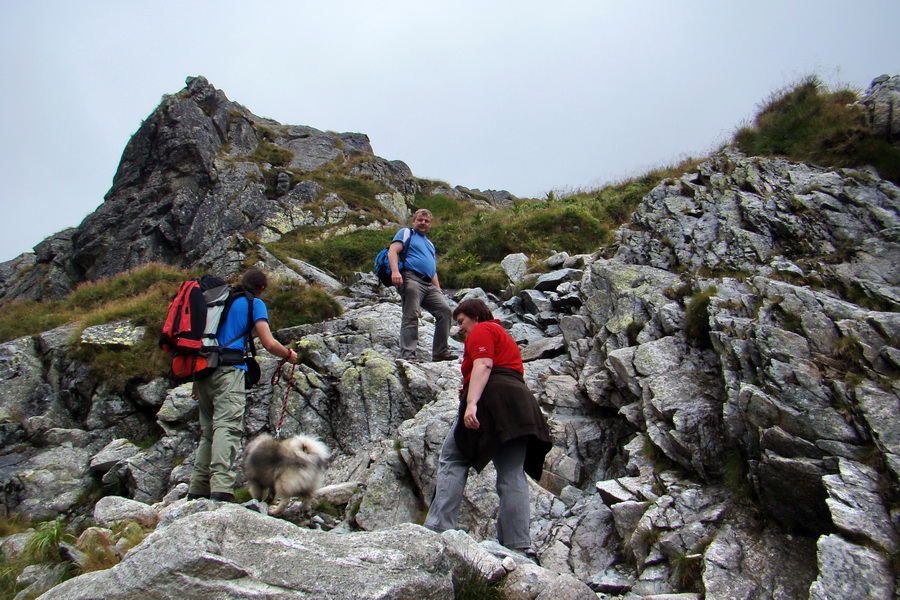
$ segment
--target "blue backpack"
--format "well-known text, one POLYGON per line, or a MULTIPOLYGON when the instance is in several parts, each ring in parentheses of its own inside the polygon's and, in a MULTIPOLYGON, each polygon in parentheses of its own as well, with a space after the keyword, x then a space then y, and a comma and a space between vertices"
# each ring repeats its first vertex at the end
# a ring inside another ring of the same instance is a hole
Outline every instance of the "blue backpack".
MULTIPOLYGON (((389 244, 386 248, 382 249, 376 257, 374 264, 374 269, 376 276, 382 285, 389 287, 393 285, 391 279, 391 271, 388 259, 388 254, 389 244)), ((403 248, 398 254, 398 266, 401 270, 412 238, 413 230, 409 228, 409 234, 403 243, 403 248)))

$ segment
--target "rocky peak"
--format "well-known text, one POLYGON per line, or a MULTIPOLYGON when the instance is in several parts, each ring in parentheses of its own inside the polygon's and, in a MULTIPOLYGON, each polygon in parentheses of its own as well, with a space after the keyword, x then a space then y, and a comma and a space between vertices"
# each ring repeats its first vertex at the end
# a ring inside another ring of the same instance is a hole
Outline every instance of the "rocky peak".
POLYGON ((227 277, 235 273, 251 247, 247 233, 262 241, 272 241, 301 225, 321 225, 340 222, 353 211, 343 198, 304 176, 327 165, 336 165, 348 177, 367 177, 385 188, 384 198, 373 198, 375 220, 400 221, 407 217, 405 205, 419 189, 409 168, 400 161, 388 161, 375 156, 366 134, 325 132, 306 126, 290 126, 257 116, 212 86, 204 77, 188 77, 184 90, 164 97, 157 109, 144 121, 125 148, 112 185, 100 207, 75 228, 44 240, 35 256, 23 256, 0 269, 0 299, 62 297, 82 281, 109 276, 148 262, 162 262, 180 267, 211 269, 227 277), (329 211, 317 210, 327 202, 329 211))
MULTIPOLYGON (((201 77, 191 77, 182 92, 167 96, 131 139, 124 152, 112 186, 103 204, 76 229, 69 258, 75 274, 91 280, 151 261, 160 261, 182 267, 202 266, 229 275, 235 271, 245 241, 243 235, 251 233, 263 241, 272 241, 287 231, 316 220, 309 206, 321 200, 321 190, 289 181, 335 161, 344 162, 356 157, 380 164, 388 163, 374 156, 366 135, 325 133, 309 127, 287 126, 256 116, 227 97, 201 77), (287 185, 277 183, 281 174, 287 175, 287 185)), ((385 181, 398 169, 385 168, 385 181)))

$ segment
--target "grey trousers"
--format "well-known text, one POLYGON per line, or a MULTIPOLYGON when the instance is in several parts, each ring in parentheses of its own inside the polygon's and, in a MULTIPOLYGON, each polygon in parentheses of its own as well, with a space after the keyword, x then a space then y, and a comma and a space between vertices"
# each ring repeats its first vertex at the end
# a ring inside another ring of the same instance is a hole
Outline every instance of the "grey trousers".
MULTIPOLYGON (((496 488, 499 498, 499 508, 496 529, 498 542, 509 549, 525 549, 531 546, 529 527, 530 523, 530 508, 529 489, 523 467, 528 439, 521 437, 502 445, 493 461, 497 475, 496 488)), ((451 529, 456 529, 459 511, 471 463, 462 455, 457 447, 453 434, 455 422, 444 442, 440 455, 435 494, 423 526, 439 533, 451 529)))
POLYGON ((240 446, 243 433, 243 420, 246 398, 243 370, 232 367, 219 367, 206 378, 194 383, 198 393, 199 416, 201 435, 189 487, 189 493, 206 496, 212 492, 222 492, 233 493, 236 476, 234 469, 234 461, 240 446))
POLYGON ((416 359, 416 351, 418 343, 418 326, 419 308, 424 309, 434 316, 435 321, 432 349, 432 358, 450 353, 448 343, 451 321, 451 311, 446 299, 441 291, 431 283, 427 283, 404 273, 404 283, 400 291, 402 302, 402 314, 400 338, 401 359, 416 359))

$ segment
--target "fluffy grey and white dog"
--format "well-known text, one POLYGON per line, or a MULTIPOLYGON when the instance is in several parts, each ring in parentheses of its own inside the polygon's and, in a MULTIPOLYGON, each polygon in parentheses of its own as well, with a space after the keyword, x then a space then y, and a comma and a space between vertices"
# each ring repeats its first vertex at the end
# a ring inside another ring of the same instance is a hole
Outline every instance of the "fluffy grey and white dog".
POLYGON ((323 443, 316 439, 305 435, 295 435, 289 438, 277 439, 267 434, 261 434, 248 443, 245 449, 243 468, 251 495, 258 501, 268 502, 278 498, 278 505, 269 513, 274 516, 280 515, 287 507, 292 497, 304 497, 302 509, 308 509, 312 495, 322 486, 326 464, 330 456, 330 451, 323 443))

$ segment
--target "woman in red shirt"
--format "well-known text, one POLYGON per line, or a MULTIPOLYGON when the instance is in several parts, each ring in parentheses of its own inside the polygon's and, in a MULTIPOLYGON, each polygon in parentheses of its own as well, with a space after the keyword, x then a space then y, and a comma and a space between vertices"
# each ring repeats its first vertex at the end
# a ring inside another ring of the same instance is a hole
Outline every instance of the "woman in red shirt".
POLYGON ((452 316, 466 337, 461 368, 463 379, 458 416, 442 447, 437 476, 435 495, 423 525, 438 532, 457 528, 457 518, 470 467, 480 471, 492 460, 497 474, 496 488, 499 498, 497 536, 499 543, 511 549, 524 550, 530 548, 530 503, 526 474, 539 481, 543 468, 544 458, 552 446, 547 423, 532 393, 524 382, 522 358, 517 344, 493 316, 488 306, 482 300, 473 299, 460 302, 452 316))

